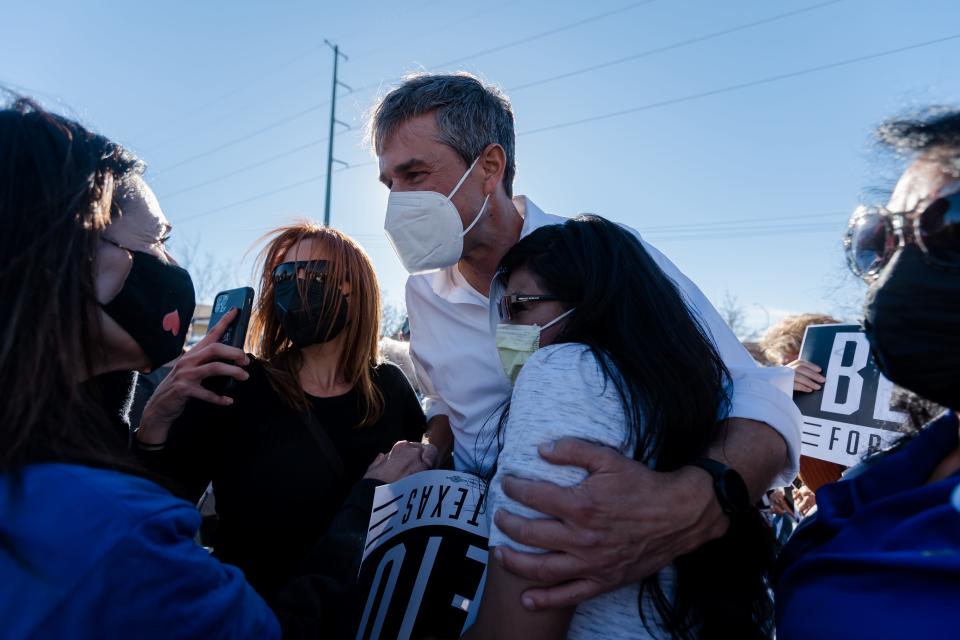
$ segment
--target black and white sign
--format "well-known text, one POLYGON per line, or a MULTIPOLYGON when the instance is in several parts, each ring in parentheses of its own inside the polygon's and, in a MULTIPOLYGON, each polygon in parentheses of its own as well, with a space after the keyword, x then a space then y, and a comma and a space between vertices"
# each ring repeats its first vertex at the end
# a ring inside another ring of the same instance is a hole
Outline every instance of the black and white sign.
POLYGON ((487 561, 488 525, 484 501, 486 490, 484 483, 475 476, 449 471, 425 471, 388 485, 377 487, 360 574, 361 593, 368 593, 356 640, 444 638, 458 638, 476 614, 476 606, 485 582, 487 561))
POLYGON ((858 463, 868 450, 884 447, 896 438, 907 415, 889 409, 893 384, 880 374, 872 359, 868 341, 861 328, 856 325, 833 324, 809 326, 806 330, 799 358, 820 366, 826 382, 819 391, 810 393, 794 392, 794 400, 803 417, 802 442, 803 455, 851 466, 858 463))

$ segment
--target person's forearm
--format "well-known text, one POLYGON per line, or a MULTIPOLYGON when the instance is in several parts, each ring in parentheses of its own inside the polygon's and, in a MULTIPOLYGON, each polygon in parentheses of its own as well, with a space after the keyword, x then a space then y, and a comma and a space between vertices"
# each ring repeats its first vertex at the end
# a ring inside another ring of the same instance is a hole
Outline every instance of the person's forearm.
POLYGON ((144 409, 139 426, 135 432, 135 437, 138 443, 152 447, 162 447, 166 442, 172 422, 168 420, 164 420, 157 417, 149 400, 144 409))
POLYGON ((720 434, 708 450, 707 457, 720 461, 735 469, 743 478, 753 500, 759 500, 770 487, 775 478, 789 463, 787 446, 782 436, 770 426, 761 422, 739 418, 731 418, 723 424, 720 434))
POLYGON ((436 448, 438 452, 438 464, 442 464, 452 453, 454 443, 454 439, 450 425, 448 416, 444 415, 435 415, 428 421, 425 433, 425 440, 436 448))

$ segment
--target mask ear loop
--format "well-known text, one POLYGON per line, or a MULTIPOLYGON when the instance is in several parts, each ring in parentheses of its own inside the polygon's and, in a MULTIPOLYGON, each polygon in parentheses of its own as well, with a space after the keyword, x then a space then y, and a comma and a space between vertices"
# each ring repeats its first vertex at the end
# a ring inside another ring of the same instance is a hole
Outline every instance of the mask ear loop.
MULTIPOLYGON (((478 155, 477 158, 473 161, 454 188, 447 197, 448 201, 452 200, 452 197, 457 193, 459 189, 473 170, 480 158, 478 155)), ((461 238, 465 236, 478 222, 485 211, 489 200, 490 195, 487 195, 480 210, 471 223, 460 235, 461 238)))
POLYGON ((554 325, 564 318, 568 316, 575 311, 576 307, 574 307, 563 313, 558 316, 557 317, 541 327, 540 328, 541 331, 546 329, 554 325))

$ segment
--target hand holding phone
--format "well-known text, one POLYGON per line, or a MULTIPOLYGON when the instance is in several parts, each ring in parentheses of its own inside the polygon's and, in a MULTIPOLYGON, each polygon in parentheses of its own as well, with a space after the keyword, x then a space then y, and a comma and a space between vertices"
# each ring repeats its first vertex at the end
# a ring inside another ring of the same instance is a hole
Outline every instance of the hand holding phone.
MULTIPOLYGON (((244 346, 254 299, 254 291, 250 286, 219 292, 215 298, 208 324, 210 328, 215 327, 227 313, 236 308, 238 312, 235 319, 230 323, 218 342, 222 344, 242 350, 244 346)), ((202 384, 206 388, 217 393, 222 394, 234 387, 234 379, 227 377, 212 377, 204 380, 202 384)))
MULTIPOLYGON (((234 399, 207 386, 218 386, 209 380, 224 379, 247 380, 250 374, 242 368, 249 364, 249 359, 243 350, 223 343, 223 337, 227 330, 241 315, 238 308, 229 308, 221 316, 218 322, 210 325, 207 334, 186 353, 176 360, 172 370, 161 382, 147 403, 135 437, 142 445, 161 445, 165 442, 170 428, 182 413, 189 399, 195 399, 221 406, 230 406, 234 399)), ((230 341, 238 340, 236 335, 230 341)))

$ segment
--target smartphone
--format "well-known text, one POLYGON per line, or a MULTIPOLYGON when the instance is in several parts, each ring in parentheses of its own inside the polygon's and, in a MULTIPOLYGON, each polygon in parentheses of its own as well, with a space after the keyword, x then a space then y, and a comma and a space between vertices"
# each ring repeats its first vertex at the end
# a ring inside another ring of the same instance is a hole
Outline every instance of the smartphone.
MULTIPOLYGON (((215 297, 208 323, 208 331, 212 330, 231 309, 237 308, 240 312, 230 324, 218 342, 243 350, 254 301, 254 290, 249 286, 219 292, 215 297)), ((234 379, 226 377, 213 377, 203 380, 203 386, 221 395, 233 387, 234 379)))
POLYGON ((221 292, 215 297, 208 325, 208 331, 212 330, 229 311, 234 308, 240 309, 238 315, 227 328, 219 342, 237 348, 243 349, 252 309, 254 298, 254 290, 250 287, 242 287, 221 292))

